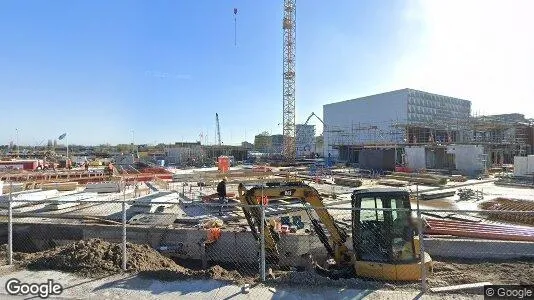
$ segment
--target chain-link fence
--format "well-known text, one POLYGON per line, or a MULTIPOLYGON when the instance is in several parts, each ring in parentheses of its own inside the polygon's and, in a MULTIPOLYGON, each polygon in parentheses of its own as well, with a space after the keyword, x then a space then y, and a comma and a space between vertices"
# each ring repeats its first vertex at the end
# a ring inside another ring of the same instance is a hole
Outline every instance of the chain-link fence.
POLYGON ((434 289, 463 284, 534 284, 534 228, 530 222, 534 217, 534 211, 464 210, 438 210, 403 208, 400 204, 369 207, 354 204, 354 200, 338 199, 323 206, 315 206, 293 199, 266 202, 262 205, 245 205, 237 201, 218 202, 214 185, 185 185, 181 184, 140 195, 135 185, 123 186, 121 193, 102 194, 85 192, 57 193, 52 190, 12 193, 1 196, 0 211, 2 247, 0 255, 2 264, 17 264, 34 270, 47 269, 67 271, 87 276, 100 276, 128 271, 159 279, 215 279, 240 283, 316 287, 339 287, 363 289, 398 289, 430 291, 434 289))

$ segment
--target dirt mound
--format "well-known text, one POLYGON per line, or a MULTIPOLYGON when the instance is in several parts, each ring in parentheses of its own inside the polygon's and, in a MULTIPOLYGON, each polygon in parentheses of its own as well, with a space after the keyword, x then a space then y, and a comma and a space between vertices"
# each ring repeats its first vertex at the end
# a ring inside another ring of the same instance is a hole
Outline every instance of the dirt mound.
POLYGON ((0 245, 0 265, 2 266, 7 264, 7 244, 4 244, 0 245))
MULTIPOLYGON (((15 259, 22 262, 29 269, 36 270, 51 269, 77 273, 81 275, 93 277, 103 276, 116 273, 121 271, 122 261, 122 252, 121 245, 107 242, 99 239, 92 239, 85 241, 80 241, 53 249, 41 252, 25 254, 19 253, 15 254, 15 259)), ((127 270, 133 272, 170 268, 180 272, 185 272, 185 269, 177 265, 171 260, 163 256, 153 249, 146 245, 127 244, 127 270)))
MULTIPOLYGON (((19 264, 31 270, 56 270, 70 272, 86 277, 101 277, 118 273, 122 271, 122 249, 120 244, 111 243, 98 239, 93 239, 85 241, 80 241, 46 251, 34 253, 14 253, 14 260, 19 264)), ((251 278, 245 278, 236 271, 228 271, 219 266, 214 266, 205 270, 192 270, 179 265, 147 245, 127 244, 127 262, 126 267, 128 272, 137 273, 142 276, 163 280, 192 279, 212 279, 238 282, 251 281, 251 278)))

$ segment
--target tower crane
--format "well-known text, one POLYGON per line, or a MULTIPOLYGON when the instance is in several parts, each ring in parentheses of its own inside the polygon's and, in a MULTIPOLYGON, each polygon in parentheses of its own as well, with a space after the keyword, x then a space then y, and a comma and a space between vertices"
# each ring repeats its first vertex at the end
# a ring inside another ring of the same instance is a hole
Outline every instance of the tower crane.
POLYGON ((216 125, 217 141, 218 145, 220 146, 222 145, 220 132, 219 117, 217 112, 216 115, 216 125))
POLYGON ((286 161, 291 162, 296 158, 296 145, 295 106, 295 69, 296 37, 296 0, 284 0, 283 35, 283 135, 284 137, 283 152, 286 161))

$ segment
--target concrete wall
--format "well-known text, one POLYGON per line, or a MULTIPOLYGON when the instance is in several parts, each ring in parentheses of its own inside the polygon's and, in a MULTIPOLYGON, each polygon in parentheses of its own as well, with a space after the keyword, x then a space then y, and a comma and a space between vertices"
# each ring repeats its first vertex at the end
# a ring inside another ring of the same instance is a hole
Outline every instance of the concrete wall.
MULTIPOLYGON (((207 230, 201 229, 172 229, 160 227, 127 226, 127 241, 131 243, 146 244, 156 249, 167 247, 162 253, 179 258, 201 260, 203 257, 209 261, 213 261, 225 263, 236 263, 257 264, 259 260, 258 244, 250 231, 222 231, 220 239, 213 243, 207 245, 205 249, 201 246, 207 235, 207 230)), ((14 223, 13 228, 14 236, 13 243, 15 251, 40 251, 49 248, 54 245, 62 245, 76 241, 97 238, 111 242, 120 243, 122 239, 122 226, 104 225, 56 224, 28 224, 14 223)), ((311 253, 318 259, 326 259, 326 251, 316 235, 301 235, 293 234, 291 235, 283 235, 279 243, 280 264, 292 266, 300 264, 298 260, 304 253, 311 253)), ((7 240, 7 224, 0 224, 0 243, 6 244, 7 240)))
POLYGON ((509 241, 495 240, 482 240, 460 239, 432 238, 424 239, 425 251, 435 258, 457 258, 480 259, 511 259, 534 258, 534 243, 530 242, 509 241))
POLYGON ((447 153, 454 154, 455 164, 455 169, 466 175, 475 175, 482 172, 484 170, 484 166, 482 160, 482 155, 484 154, 484 150, 483 146, 477 145, 448 145, 447 148, 447 153))
POLYGON ((408 168, 413 170, 417 170, 424 169, 426 168, 425 149, 426 148, 422 147, 416 146, 418 147, 407 147, 405 148, 406 158, 406 163, 408 168))
POLYGON ((393 170, 395 166, 395 150, 393 149, 386 150, 378 149, 363 149, 359 151, 358 157, 359 167, 363 169, 384 170, 393 170))
MULTIPOLYGON (((324 133, 325 139, 324 156, 328 157, 328 151, 332 149, 328 145, 342 142, 355 144, 380 142, 381 143, 390 143, 401 142, 400 140, 396 141, 391 140, 385 141, 384 138, 388 138, 388 135, 380 136, 379 131, 389 132, 393 129, 390 126, 393 121, 405 122, 407 117, 407 90, 399 90, 345 101, 329 104, 323 106, 323 117, 326 127, 324 133), (361 130, 363 128, 368 128, 371 126, 377 126, 377 129, 361 130), (345 130, 345 135, 341 134, 336 130, 345 130)), ((338 151, 332 151, 332 157, 338 157, 338 151)))
POLYGON ((528 158, 528 162, 527 173, 530 174, 534 174, 534 155, 529 155, 528 158))
MULTIPOLYGON (((161 250, 162 246, 166 247, 164 254, 184 259, 192 259, 199 260, 203 258, 209 261, 227 263, 257 265, 259 259, 258 244, 250 231, 223 231, 219 240, 205 248, 201 246, 207 235, 206 230, 200 229, 173 229, 156 227, 127 226, 127 239, 129 243, 146 244, 161 250)), ((38 251, 59 245, 92 238, 98 238, 112 242, 121 243, 122 226, 65 224, 27 224, 15 223, 13 227, 14 236, 13 243, 15 251, 38 251)), ((435 238, 424 238, 425 251, 435 258, 505 259, 534 258, 534 243, 509 241, 435 238)), ((298 266, 304 263, 301 259, 303 255, 308 253, 312 255, 316 261, 321 262, 327 257, 326 250, 316 235, 308 235, 293 234, 282 235, 278 245, 281 266, 298 266)), ((7 224, 0 224, 0 243, 7 243, 7 224)), ((352 250, 350 236, 345 244, 352 250)))
MULTIPOLYGON (((523 176, 527 174, 528 172, 528 162, 529 158, 527 157, 521 157, 517 156, 515 157, 514 158, 514 175, 517 176, 523 176)), ((534 159, 532 159, 533 161, 534 163, 534 159)))

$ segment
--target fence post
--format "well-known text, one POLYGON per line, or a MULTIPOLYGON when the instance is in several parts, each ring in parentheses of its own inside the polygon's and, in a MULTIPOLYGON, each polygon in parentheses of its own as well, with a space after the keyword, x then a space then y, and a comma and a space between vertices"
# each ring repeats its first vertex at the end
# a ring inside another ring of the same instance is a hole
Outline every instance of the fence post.
POLYGON ((13 221, 12 214, 12 197, 13 185, 11 180, 10 182, 10 187, 8 205, 8 243, 7 247, 8 261, 8 265, 12 265, 13 261, 12 262, 13 256, 12 250, 13 240, 13 236, 12 225, 13 221))
POLYGON ((260 277, 262 282, 264 282, 266 277, 266 266, 265 247, 265 234, 264 230, 265 230, 264 226, 265 220, 265 210, 263 198, 263 188, 262 190, 262 196, 260 205, 261 209, 261 215, 260 246, 260 277))
POLYGON ((127 243, 126 232, 126 201, 125 190, 126 186, 124 184, 123 191, 122 212, 122 271, 126 271, 127 254, 126 241, 127 243))
POLYGON ((423 230, 421 213, 419 203, 419 199, 418 184, 416 184, 416 200, 417 206, 418 230, 419 244, 420 248, 421 272, 421 289, 422 293, 426 293, 427 289, 426 275, 425 256, 425 252, 423 236, 423 230))

